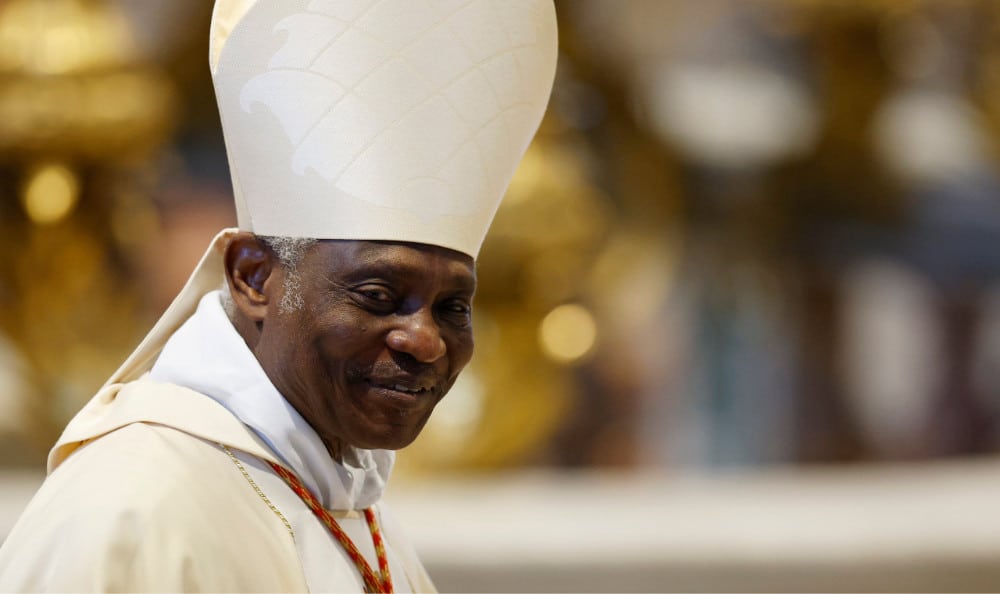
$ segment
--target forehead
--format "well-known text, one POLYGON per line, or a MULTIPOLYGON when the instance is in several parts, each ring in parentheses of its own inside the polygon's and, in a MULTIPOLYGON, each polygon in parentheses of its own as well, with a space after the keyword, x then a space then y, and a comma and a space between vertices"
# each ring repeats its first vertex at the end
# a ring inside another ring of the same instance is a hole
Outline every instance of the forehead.
POLYGON ((346 280, 351 277, 373 275, 416 280, 435 280, 471 288, 475 287, 475 262, 469 255, 442 247, 423 244, 380 241, 334 240, 322 240, 313 245, 307 254, 305 263, 346 280))

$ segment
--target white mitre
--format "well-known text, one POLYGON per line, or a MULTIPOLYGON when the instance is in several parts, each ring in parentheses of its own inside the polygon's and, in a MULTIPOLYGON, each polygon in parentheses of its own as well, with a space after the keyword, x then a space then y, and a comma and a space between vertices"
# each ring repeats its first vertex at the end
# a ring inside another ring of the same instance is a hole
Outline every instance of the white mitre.
MULTIPOLYGON (((262 235, 331 239, 384 240, 441 245, 476 257, 500 201, 541 120, 551 91, 558 50, 553 0, 218 0, 213 14, 210 59, 233 182, 239 228, 262 235)), ((133 380, 149 369, 170 335, 194 312, 202 295, 219 287, 223 277, 223 251, 233 230, 225 230, 217 236, 184 288, 137 349, 107 383, 133 380)))
POLYGON ((229 0, 216 3, 211 53, 214 80, 227 146, 240 228, 260 234, 328 239, 394 240, 438 245, 476 256, 502 197, 541 120, 552 88, 557 52, 555 18, 552 0, 229 0))

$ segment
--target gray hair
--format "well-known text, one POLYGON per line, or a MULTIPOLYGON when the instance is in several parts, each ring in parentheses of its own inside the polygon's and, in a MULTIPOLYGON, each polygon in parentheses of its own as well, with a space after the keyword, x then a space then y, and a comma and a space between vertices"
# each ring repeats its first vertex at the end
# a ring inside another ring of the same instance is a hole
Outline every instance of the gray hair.
MULTIPOLYGON (((301 277, 298 270, 298 266, 309 247, 316 243, 317 239, 280 236, 265 236, 260 235, 256 237, 273 252, 282 265, 285 271, 283 286, 283 295, 279 305, 279 313, 289 313, 302 308, 304 304, 301 294, 301 277)), ((235 314, 235 306, 227 286, 222 292, 224 308, 231 319, 235 314)))
POLYGON ((298 266, 309 247, 316 243, 317 239, 276 236, 259 236, 257 237, 275 253, 285 270, 282 299, 279 304, 279 313, 289 313, 301 309, 304 304, 301 294, 301 277, 298 270, 298 266))

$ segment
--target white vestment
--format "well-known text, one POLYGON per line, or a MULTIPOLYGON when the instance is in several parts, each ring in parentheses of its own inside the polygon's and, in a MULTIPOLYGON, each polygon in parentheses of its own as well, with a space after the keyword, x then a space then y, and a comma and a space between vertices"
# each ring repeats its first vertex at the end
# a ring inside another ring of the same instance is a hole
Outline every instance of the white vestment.
POLYGON ((388 452, 352 451, 350 464, 338 465, 330 459, 314 431, 277 393, 221 309, 217 294, 205 295, 198 310, 167 342, 151 373, 131 382, 110 384, 100 391, 71 422, 50 455, 50 474, 0 549, 0 591, 364 591, 362 578, 343 548, 298 497, 267 465, 272 461, 292 470, 328 508, 376 572, 378 566, 367 524, 358 510, 373 504, 384 535, 394 586, 398 592, 434 590, 426 573, 379 498, 392 461, 388 452), (222 445, 241 461, 241 469, 222 445))

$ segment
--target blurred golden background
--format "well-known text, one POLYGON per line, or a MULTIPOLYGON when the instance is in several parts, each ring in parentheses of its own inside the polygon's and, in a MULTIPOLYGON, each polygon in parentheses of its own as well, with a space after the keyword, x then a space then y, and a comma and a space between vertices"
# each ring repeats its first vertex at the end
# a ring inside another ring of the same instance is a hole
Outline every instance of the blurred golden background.
MULTIPOLYGON (((782 498, 802 486, 798 479, 833 464, 831 488, 891 476, 872 468, 947 468, 955 489, 1000 471, 1000 248, 1000 3, 988 0, 557 0, 562 50, 551 108, 501 207, 480 258, 476 358, 415 444, 400 456, 399 475, 422 485, 444 476, 543 477, 542 485, 565 485, 607 469, 645 477, 781 472, 773 491, 742 483, 733 491, 782 498)), ((207 63, 211 3, 197 0, 0 0, 0 363, 0 464, 37 470, 62 427, 138 342, 179 289, 215 231, 235 223, 225 155, 207 63)), ((868 581, 803 563, 797 582, 761 575, 711 582, 713 556, 657 562, 601 589, 630 590, 793 587, 991 589, 1000 583, 1000 541, 986 538, 938 574, 958 581, 868 581), (694 581, 662 582, 663 567, 694 581)), ((581 589, 578 581, 483 582, 454 568, 447 586, 464 589, 581 589)), ((908 496, 905 489, 880 496, 859 490, 859 506, 908 496)), ((724 487, 711 482, 705 497, 717 497, 724 487)), ((678 501, 674 490, 648 503, 678 501)))

